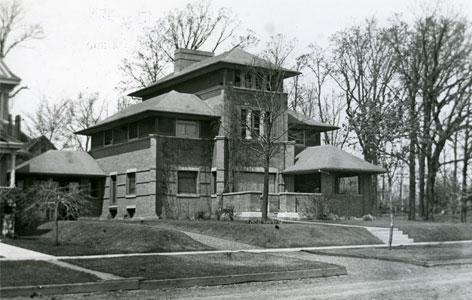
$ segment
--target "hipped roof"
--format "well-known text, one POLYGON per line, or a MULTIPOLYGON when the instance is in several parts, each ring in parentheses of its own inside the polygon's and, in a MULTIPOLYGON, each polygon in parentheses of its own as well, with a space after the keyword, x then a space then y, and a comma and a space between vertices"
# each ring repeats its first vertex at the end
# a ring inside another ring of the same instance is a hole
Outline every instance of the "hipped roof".
POLYGON ((303 174, 315 172, 326 171, 344 172, 347 173, 351 172, 356 173, 369 173, 373 174, 382 173, 386 173, 385 169, 370 163, 340 149, 331 145, 323 145, 321 146, 309 147, 305 149, 296 156, 296 160, 294 165, 287 168, 282 172, 285 174, 303 174))
POLYGON ((191 115, 195 115, 207 117, 219 117, 210 107, 205 101, 201 100, 198 96, 193 94, 181 93, 175 91, 171 91, 167 93, 157 96, 136 104, 131 105, 123 110, 105 119, 93 126, 78 132, 80 134, 85 134, 92 133, 94 129, 110 123, 146 112, 161 112, 182 114, 191 115))
POLYGON ((20 83, 21 79, 12 72, 5 63, 3 59, 1 57, 0 60, 0 83, 5 84, 12 85, 16 85, 20 83))
MULTIPOLYGON (((205 69, 214 66, 228 64, 246 67, 268 68, 273 67, 273 64, 257 56, 247 52, 237 47, 234 48, 219 55, 202 60, 191 65, 177 72, 174 72, 166 76, 149 86, 136 91, 129 94, 129 96, 136 97, 141 97, 149 93, 152 89, 156 88, 160 85, 196 71, 205 69)), ((300 74, 299 72, 283 68, 276 66, 276 68, 283 72, 285 78, 291 77, 300 74)))
POLYGON ((98 176, 106 176, 106 175, 95 160, 86 152, 78 151, 68 151, 50 150, 23 163, 16 167, 16 172, 20 174, 33 174, 56 175, 66 175, 89 176, 93 177, 98 176))
POLYGON ((288 119, 289 127, 310 127, 316 129, 321 132, 330 131, 339 129, 339 127, 335 126, 325 123, 317 121, 311 118, 306 117, 302 114, 292 110, 288 110, 288 119))

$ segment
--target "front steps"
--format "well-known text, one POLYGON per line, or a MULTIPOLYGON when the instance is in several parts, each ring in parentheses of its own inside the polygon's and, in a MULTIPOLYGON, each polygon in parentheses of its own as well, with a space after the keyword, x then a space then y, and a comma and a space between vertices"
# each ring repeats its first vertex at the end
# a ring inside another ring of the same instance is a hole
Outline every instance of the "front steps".
MULTIPOLYGON (((414 243, 414 240, 400 230, 394 227, 393 231, 393 235, 392 244, 399 245, 404 245, 414 243)), ((389 236, 390 228, 378 227, 364 227, 375 236, 380 239, 383 243, 388 244, 389 242, 389 236)))

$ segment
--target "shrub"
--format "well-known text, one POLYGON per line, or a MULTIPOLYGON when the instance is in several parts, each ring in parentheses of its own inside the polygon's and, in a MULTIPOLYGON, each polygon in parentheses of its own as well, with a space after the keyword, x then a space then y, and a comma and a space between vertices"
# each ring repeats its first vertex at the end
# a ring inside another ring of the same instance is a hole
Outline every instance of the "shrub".
POLYGON ((220 208, 215 211, 215 214, 217 218, 217 220, 228 220, 233 221, 234 219, 235 214, 234 211, 234 206, 230 205, 229 205, 224 208, 220 209, 220 208))

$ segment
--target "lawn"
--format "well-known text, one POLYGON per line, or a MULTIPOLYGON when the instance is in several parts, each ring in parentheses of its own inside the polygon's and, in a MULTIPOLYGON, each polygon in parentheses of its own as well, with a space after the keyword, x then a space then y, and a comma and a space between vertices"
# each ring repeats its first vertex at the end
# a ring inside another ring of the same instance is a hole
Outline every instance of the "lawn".
POLYGON ((91 282, 100 280, 93 275, 60 267, 56 265, 43 261, 0 261, 0 287, 36 285, 71 283, 91 282))
MULTIPOLYGON (((394 221, 394 226, 400 229, 416 242, 441 241, 449 241, 472 240, 472 223, 462 223, 448 222, 449 218, 442 215, 441 221, 432 222, 430 221, 408 221, 405 216, 397 216, 394 221)), ((364 226, 379 227, 388 227, 390 224, 390 220, 388 216, 382 216, 373 221, 347 220, 329 221, 329 223, 337 223, 364 226)))
POLYGON ((394 247, 391 251, 387 248, 373 248, 351 249, 322 250, 318 251, 307 251, 313 253, 365 258, 373 258, 377 259, 401 261, 424 265, 446 263, 449 261, 460 260, 466 260, 472 263, 472 244, 448 244, 450 245, 428 246, 408 246, 394 247))
POLYGON ((124 277, 142 277, 146 279, 170 279, 225 275, 242 274, 248 274, 268 272, 277 272, 334 267, 333 265, 280 256, 265 254, 237 253, 225 253, 223 254, 183 255, 175 256, 142 256, 96 259, 66 260, 67 262, 87 268, 113 274, 124 277))
POLYGON ((46 223, 40 227, 42 234, 31 237, 25 237, 12 240, 4 240, 4 242, 21 247, 49 254, 61 256, 80 255, 107 254, 113 253, 158 252, 186 251, 201 250, 211 250, 210 248, 200 243, 195 241, 186 235, 175 230, 136 225, 119 222, 79 221, 65 221, 60 223, 60 237, 61 245, 56 246, 54 242, 54 232, 52 223, 46 223))
POLYGON ((215 221, 211 220, 203 221, 175 220, 160 220, 147 223, 157 228, 178 229, 185 231, 198 233, 265 248, 305 247, 316 246, 346 245, 365 244, 380 244, 380 241, 366 230, 362 228, 356 228, 299 224, 291 224, 285 223, 277 225, 278 229, 274 224, 251 224, 241 221, 215 221))

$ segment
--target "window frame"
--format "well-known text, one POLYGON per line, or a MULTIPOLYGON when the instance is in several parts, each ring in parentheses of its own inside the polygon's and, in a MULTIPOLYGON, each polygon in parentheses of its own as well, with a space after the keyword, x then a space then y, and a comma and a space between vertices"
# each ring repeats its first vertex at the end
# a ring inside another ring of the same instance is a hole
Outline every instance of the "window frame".
POLYGON ((115 173, 111 173, 110 175, 109 194, 109 205, 116 205, 117 195, 117 174, 115 173))
POLYGON ((200 138, 200 125, 198 121, 196 120, 188 120, 176 119, 175 124, 175 135, 176 137, 187 138, 196 139, 200 138), (187 135, 187 126, 191 125, 189 124, 195 125, 196 130, 196 134, 195 136, 191 135, 187 135), (179 135, 179 131, 178 129, 179 125, 183 125, 184 127, 185 134, 183 135, 179 135))
POLYGON ((134 171, 136 170, 126 171, 126 196, 136 196, 137 186, 137 178, 136 173, 138 172, 134 171), (132 181, 129 179, 133 178, 133 180, 132 181), (133 186, 131 186, 131 183, 133 183, 133 186), (133 187, 133 190, 130 188, 133 187))
POLYGON ((127 131, 128 135, 127 137, 128 141, 138 139, 139 137, 139 126, 138 122, 134 122, 129 124, 128 125, 128 129, 127 131), (133 137, 131 137, 131 129, 133 125, 135 127, 136 135, 133 137))
POLYGON ((191 168, 183 168, 178 170, 177 171, 176 177, 177 189, 177 195, 180 196, 185 196, 198 197, 199 193, 199 176, 200 174, 199 169, 191 168), (180 180, 179 175, 182 173, 194 173, 195 177, 195 192, 187 192, 185 191, 181 192, 180 187, 180 180))
POLYGON ((103 132, 103 146, 109 146, 113 145, 113 129, 108 129, 103 132), (106 143, 107 139, 106 140, 107 136, 107 133, 111 134, 110 135, 110 143, 106 143))

